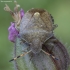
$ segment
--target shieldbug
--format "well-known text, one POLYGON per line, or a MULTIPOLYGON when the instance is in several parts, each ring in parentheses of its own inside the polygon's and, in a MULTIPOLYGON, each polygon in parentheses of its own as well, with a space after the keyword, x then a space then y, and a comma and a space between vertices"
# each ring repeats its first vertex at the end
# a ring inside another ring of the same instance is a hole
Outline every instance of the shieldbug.
MULTIPOLYGON (((53 36, 54 36, 53 31, 57 26, 57 25, 52 24, 54 23, 51 16, 46 10, 40 9, 32 9, 27 12, 26 13, 22 19, 20 25, 20 31, 19 32, 20 38, 24 44, 25 42, 29 44, 30 48, 29 46, 30 52, 31 50, 34 54, 39 53, 41 52, 39 51, 42 51, 47 54, 52 56, 52 57, 56 59, 55 57, 48 53, 47 53, 43 50, 42 49, 42 45, 53 36)), ((21 57, 19 56, 15 58, 11 60, 11 61, 16 59, 17 58, 21 57)))

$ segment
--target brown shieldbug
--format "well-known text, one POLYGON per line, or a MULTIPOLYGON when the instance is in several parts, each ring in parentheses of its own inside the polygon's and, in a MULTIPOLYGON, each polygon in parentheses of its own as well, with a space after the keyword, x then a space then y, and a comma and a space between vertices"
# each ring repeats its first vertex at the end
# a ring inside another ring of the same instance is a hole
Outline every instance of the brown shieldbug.
MULTIPOLYGON (((42 45, 49 39, 53 36, 54 36, 53 31, 57 26, 57 25, 52 24, 54 23, 52 19, 52 17, 46 10, 40 9, 32 9, 27 12, 25 14, 21 21, 20 26, 20 31, 19 32, 20 38, 24 44, 24 41, 30 45, 29 49, 30 47, 30 49, 34 54, 39 53, 41 52, 39 51, 43 51, 45 54, 45 52, 46 51, 42 50, 42 45)), ((21 57, 19 56, 15 58, 11 60, 11 61, 16 59, 17 58, 21 57)), ((51 56, 56 59, 55 57, 51 55, 51 56)), ((46 54, 50 55, 49 53, 46 54)), ((21 56, 23 56, 22 54, 21 56)))

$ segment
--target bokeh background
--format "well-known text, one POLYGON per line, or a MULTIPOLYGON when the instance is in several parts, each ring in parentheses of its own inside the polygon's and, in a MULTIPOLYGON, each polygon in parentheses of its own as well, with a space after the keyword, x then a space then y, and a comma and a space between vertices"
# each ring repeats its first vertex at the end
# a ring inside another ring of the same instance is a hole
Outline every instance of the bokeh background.
MULTIPOLYGON (((20 4, 21 8, 23 8, 25 12, 30 9, 33 8, 41 8, 45 9, 50 13, 51 13, 54 18, 55 22, 53 23, 58 24, 58 28, 56 28, 54 32, 56 37, 63 43, 64 43, 64 46, 66 44, 67 49, 70 45, 70 0, 18 0, 16 1, 20 4)), ((12 9, 12 11, 15 5, 14 4, 14 0, 0 0, 0 70, 14 70, 13 67, 12 63, 8 62, 11 58, 12 57, 13 43, 11 43, 8 39, 8 27, 10 26, 10 22, 13 21, 13 20, 9 13, 4 11, 4 9, 3 9, 5 5, 5 3, 7 3, 10 7, 12 9), (2 2, 4 1, 10 1, 12 2, 2 2)))

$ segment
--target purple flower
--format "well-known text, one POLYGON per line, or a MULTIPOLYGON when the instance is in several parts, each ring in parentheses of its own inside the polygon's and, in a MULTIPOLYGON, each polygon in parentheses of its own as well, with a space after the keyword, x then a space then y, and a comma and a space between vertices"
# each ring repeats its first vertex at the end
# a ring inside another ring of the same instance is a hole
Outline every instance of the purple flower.
POLYGON ((21 20, 24 15, 24 12, 22 8, 21 8, 20 12, 21 18, 21 20))
POLYGON ((15 42, 15 40, 17 36, 19 33, 16 29, 15 26, 14 22, 11 22, 11 26, 8 28, 9 34, 8 38, 11 42, 15 42))
MULTIPOLYGON (((13 22, 11 22, 11 24, 8 29, 9 33, 8 39, 12 42, 15 42, 16 37, 19 37, 18 33, 19 35, 19 31, 15 28, 15 23, 13 22)), ((21 20, 24 15, 24 12, 22 8, 20 11, 21 20)))

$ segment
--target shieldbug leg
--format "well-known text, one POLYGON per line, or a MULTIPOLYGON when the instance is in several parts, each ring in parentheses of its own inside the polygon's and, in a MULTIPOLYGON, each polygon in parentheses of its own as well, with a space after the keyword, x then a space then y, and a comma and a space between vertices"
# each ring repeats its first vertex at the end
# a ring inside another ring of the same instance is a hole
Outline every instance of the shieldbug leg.
POLYGON ((27 54, 31 52, 31 50, 18 56, 10 60, 9 62, 16 60, 16 59, 26 55, 27 54))
POLYGON ((53 59, 58 60, 58 58, 57 58, 51 54, 47 52, 46 53, 43 49, 42 52, 43 52, 49 56, 51 56, 53 59))
POLYGON ((57 24, 53 24, 53 30, 57 28, 59 26, 57 24))

